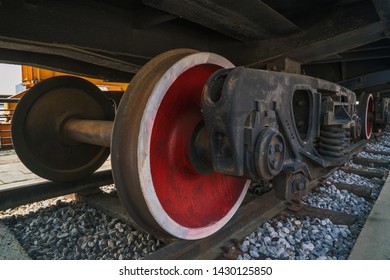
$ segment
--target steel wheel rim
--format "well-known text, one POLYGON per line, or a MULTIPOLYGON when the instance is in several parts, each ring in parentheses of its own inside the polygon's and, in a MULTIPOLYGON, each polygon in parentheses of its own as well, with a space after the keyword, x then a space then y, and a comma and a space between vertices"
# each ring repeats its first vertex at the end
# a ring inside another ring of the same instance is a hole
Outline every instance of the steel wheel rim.
POLYGON ((363 94, 360 99, 359 105, 360 117, 363 122, 362 127, 362 137, 365 139, 370 139, 372 135, 374 124, 373 116, 374 112, 374 102, 373 95, 371 94, 363 94))
MULTIPOLYGON (((127 190, 123 180, 123 174, 116 174, 116 161, 114 156, 113 167, 114 178, 121 186, 117 190, 129 213, 133 216, 140 227, 161 236, 164 232, 176 237, 186 239, 199 239, 214 233, 230 220, 241 203, 249 186, 249 181, 233 178, 232 180, 239 180, 242 186, 237 186, 239 193, 235 192, 232 204, 227 211, 221 211, 220 216, 216 215, 212 218, 195 216, 195 222, 186 221, 187 214, 177 214, 183 206, 169 208, 164 196, 167 190, 166 184, 162 188, 161 178, 168 178, 171 174, 156 175, 163 167, 159 160, 167 155, 163 153, 162 157, 156 154, 161 141, 155 140, 157 136, 161 136, 162 130, 158 128, 160 124, 167 124, 160 115, 166 113, 162 108, 167 104, 172 103, 172 99, 165 99, 170 93, 170 89, 175 86, 177 81, 181 81, 184 75, 192 75, 187 71, 195 71, 196 67, 208 68, 205 75, 210 74, 218 68, 226 68, 234 66, 228 61, 218 55, 207 53, 195 53, 189 50, 183 52, 179 57, 171 58, 175 56, 175 50, 167 54, 168 58, 158 62, 162 65, 168 63, 160 68, 168 68, 154 85, 153 89, 145 105, 145 112, 140 120, 139 132, 137 141, 139 144, 136 152, 139 189, 144 199, 144 203, 134 202, 139 204, 135 207, 128 205, 132 202, 128 198, 132 193, 127 190), (142 213, 140 217, 135 208, 139 209, 144 204, 148 209, 147 213, 142 213), (146 222, 140 220, 146 217, 146 222)), ((175 157, 169 159, 168 166, 163 172, 172 167, 175 157)), ((207 216, 207 210, 195 212, 200 215, 207 216)), ((193 120, 189 126, 197 125, 199 120, 193 120)), ((186 166, 187 171, 192 174, 184 176, 197 176, 189 171, 190 167, 186 166)), ((189 127, 187 131, 184 138, 189 137, 188 133, 193 127, 189 127)), ((172 204, 178 201, 177 196, 173 198, 172 204)), ((113 142, 116 139, 115 134, 116 129, 114 124, 114 133, 113 142)), ((183 123, 177 127, 180 131, 183 127, 183 123)), ((173 139, 168 137, 168 141, 173 140, 182 141, 177 139, 173 139)), ((113 143, 113 149, 120 147, 113 143)), ((169 136, 176 126, 167 133, 169 136)), ((190 195, 195 195, 194 191, 189 191, 190 195)), ((201 90, 198 94, 200 103, 201 90)), ((177 92, 173 92, 173 96, 177 96, 177 92)), ((224 175, 217 176, 232 178, 224 175)), ((173 118, 178 118, 177 113, 173 118)), ((187 165, 187 160, 182 164, 187 165)), ((156 63, 154 67, 160 65, 156 63)), ((113 155, 118 154, 113 151, 113 155)), ((184 181, 190 179, 186 177, 184 181)), ((209 213, 210 217, 214 213, 209 213)), ((172 195, 172 192, 166 196, 172 195)))

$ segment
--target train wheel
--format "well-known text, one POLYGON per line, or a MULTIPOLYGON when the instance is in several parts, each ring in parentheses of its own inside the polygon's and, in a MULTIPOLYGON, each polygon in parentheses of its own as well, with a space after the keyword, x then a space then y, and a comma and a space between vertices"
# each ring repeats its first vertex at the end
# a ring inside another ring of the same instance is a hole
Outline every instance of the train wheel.
POLYGON ((22 162, 34 173, 49 180, 61 182, 78 180, 90 175, 104 163, 110 152, 109 148, 69 141, 62 135, 62 124, 67 120, 74 117, 83 119, 102 120, 114 120, 114 110, 108 98, 93 84, 83 79, 70 76, 59 76, 42 81, 30 89, 20 101, 17 106, 12 121, 12 137, 15 150, 22 162))
POLYGON ((361 120, 361 138, 366 139, 370 139, 372 135, 374 123, 374 99, 372 94, 367 93, 363 93, 360 97, 359 102, 358 115, 361 120))
POLYGON ((210 75, 219 69, 233 66, 229 61, 215 54, 198 52, 186 49, 180 49, 167 52, 154 58, 140 70, 131 82, 119 106, 114 125, 112 141, 112 163, 114 179, 121 200, 131 217, 142 229, 160 237, 176 237, 184 239, 199 239, 210 235, 222 227, 234 214, 243 200, 249 185, 249 181, 212 172, 207 174, 198 174, 190 163, 189 156, 191 137, 195 129, 202 120, 200 103, 203 86, 210 75))

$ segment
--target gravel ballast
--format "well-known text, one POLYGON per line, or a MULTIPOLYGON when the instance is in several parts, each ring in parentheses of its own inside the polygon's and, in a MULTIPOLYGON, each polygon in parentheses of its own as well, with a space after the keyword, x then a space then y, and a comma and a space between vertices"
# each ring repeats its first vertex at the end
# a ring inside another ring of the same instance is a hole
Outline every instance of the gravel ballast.
MULTIPOLYGON (((337 211, 358 216, 356 222, 350 226, 333 224, 329 219, 309 218, 300 218, 292 216, 283 216, 275 218, 260 226, 242 241, 239 246, 243 253, 236 258, 240 260, 262 259, 321 260, 342 260, 347 259, 366 220, 382 187, 378 179, 370 179, 354 174, 350 174, 341 170, 337 170, 314 190, 303 198, 302 202, 310 206, 337 211), (345 190, 336 189, 336 183, 354 184, 367 187, 372 190, 369 202, 345 190)), ((354 164, 350 161, 349 166, 356 169, 387 172, 385 168, 369 168, 354 164)), ((388 160, 388 156, 374 155, 363 151, 357 156, 361 157, 388 160)), ((382 137, 380 141, 388 141, 387 137, 382 137)), ((380 147, 371 145, 372 150, 380 147)))
POLYGON ((32 204, 0 213, 1 219, 11 230, 32 259, 89 259, 93 260, 104 259, 139 259, 155 251, 164 244, 150 235, 142 233, 117 219, 112 218, 84 203, 62 197, 32 204))

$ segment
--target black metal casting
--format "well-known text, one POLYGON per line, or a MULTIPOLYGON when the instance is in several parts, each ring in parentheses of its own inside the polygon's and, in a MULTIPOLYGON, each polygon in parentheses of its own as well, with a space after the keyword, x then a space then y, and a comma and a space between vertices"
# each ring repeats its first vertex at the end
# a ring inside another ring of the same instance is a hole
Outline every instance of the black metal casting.
MULTIPOLYGON (((268 180, 272 179, 278 196, 289 201, 298 200, 309 191, 309 181, 317 178, 333 167, 344 163, 350 159, 351 141, 358 140, 359 121, 356 115, 356 97, 353 92, 336 84, 306 76, 244 68, 237 68, 220 70, 210 77, 204 89, 202 100, 202 108, 205 124, 204 128, 209 138, 209 158, 215 171, 234 176, 241 176, 256 180, 268 180)), ((206 146, 203 139, 203 155, 206 146)))
POLYGON ((390 98, 380 97, 375 98, 374 96, 375 104, 375 125, 374 123, 375 130, 383 129, 389 122, 390 124, 390 111, 389 113, 390 105, 390 98))

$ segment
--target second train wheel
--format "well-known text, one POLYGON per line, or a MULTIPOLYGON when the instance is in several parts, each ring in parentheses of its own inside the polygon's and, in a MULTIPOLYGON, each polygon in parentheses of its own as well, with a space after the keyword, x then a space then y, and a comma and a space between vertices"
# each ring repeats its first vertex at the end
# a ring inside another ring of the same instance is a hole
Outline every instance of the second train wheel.
POLYGON ((21 161, 34 173, 44 178, 58 182, 75 181, 89 176, 101 166, 109 156, 110 150, 104 147, 66 140, 63 134, 63 123, 71 118, 110 121, 114 119, 114 110, 107 97, 93 84, 81 78, 70 76, 56 76, 43 81, 31 88, 19 102, 15 110, 12 122, 12 137, 15 150, 21 161))
POLYGON ((363 139, 370 139, 372 135, 374 123, 374 99, 372 94, 368 93, 364 93, 359 97, 359 102, 358 115, 361 120, 361 135, 363 139))
POLYGON ((200 103, 203 86, 210 75, 219 69, 233 67, 231 63, 218 55, 207 53, 199 53, 193 50, 181 49, 167 52, 154 58, 139 71, 130 84, 119 106, 113 130, 112 147, 112 162, 114 178, 120 198, 131 217, 141 228, 159 237, 175 237, 185 239, 199 239, 210 235, 226 224, 236 211, 244 198, 250 181, 216 173, 200 174, 196 172, 189 160, 190 143, 193 132, 202 119, 200 103))

